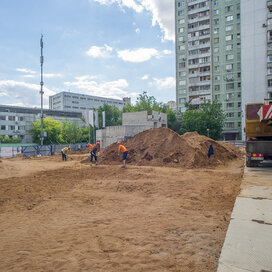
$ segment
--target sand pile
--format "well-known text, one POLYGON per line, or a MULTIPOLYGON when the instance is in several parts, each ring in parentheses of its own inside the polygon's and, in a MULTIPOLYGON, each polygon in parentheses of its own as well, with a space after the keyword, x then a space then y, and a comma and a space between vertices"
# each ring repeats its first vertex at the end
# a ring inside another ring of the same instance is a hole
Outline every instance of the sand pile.
MULTIPOLYGON (((127 163, 130 164, 152 166, 161 166, 184 167, 190 168, 215 166, 224 164, 236 158, 241 154, 238 148, 231 144, 221 143, 199 134, 197 132, 187 133, 181 136, 170 129, 161 127, 141 132, 125 142, 122 142, 127 148, 129 152, 128 154, 127 163), (208 158, 208 152, 210 144, 212 144, 215 154, 208 158)), ((100 157, 99 162, 106 164, 119 164, 122 160, 122 155, 118 157, 116 144, 112 144, 105 149, 100 157)))

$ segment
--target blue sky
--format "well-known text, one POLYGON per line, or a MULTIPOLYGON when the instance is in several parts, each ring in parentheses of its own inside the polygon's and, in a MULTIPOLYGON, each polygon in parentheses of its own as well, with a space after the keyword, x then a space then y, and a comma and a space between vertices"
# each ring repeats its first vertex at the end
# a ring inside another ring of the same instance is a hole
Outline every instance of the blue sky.
POLYGON ((133 102, 139 94, 145 91, 154 96, 158 102, 166 102, 170 100, 175 100, 175 60, 174 37, 174 0, 0 0, 0 104, 24 106, 40 106, 40 36, 43 32, 44 42, 44 75, 45 107, 48 108, 48 96, 62 91, 66 91, 114 98, 131 97, 133 102))

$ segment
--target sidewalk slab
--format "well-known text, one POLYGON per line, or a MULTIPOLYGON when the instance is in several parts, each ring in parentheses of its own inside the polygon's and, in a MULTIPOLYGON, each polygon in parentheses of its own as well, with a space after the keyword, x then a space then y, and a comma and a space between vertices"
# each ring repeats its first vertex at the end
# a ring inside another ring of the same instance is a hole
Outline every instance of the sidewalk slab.
MULTIPOLYGON (((237 197, 231 217, 232 219, 249 220, 247 221, 258 222, 262 222, 265 224, 271 224, 272 226, 272 199, 256 199, 240 197, 237 197)), ((272 257, 272 251, 271 253, 271 259, 272 257)))
POLYGON ((255 272, 266 271, 272 271, 272 225, 263 224, 246 220, 232 219, 228 229, 225 241, 219 261, 218 272, 233 271, 240 271, 236 269, 255 272))

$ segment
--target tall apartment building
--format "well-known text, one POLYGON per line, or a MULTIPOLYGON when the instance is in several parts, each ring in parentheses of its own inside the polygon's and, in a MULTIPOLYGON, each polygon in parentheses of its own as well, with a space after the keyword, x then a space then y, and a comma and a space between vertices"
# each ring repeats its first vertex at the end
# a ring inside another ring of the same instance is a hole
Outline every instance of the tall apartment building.
POLYGON ((116 106, 120 111, 126 103, 131 103, 130 98, 123 98, 123 100, 94 96, 82 94, 67 92, 61 92, 49 97, 49 108, 51 109, 58 110, 71 111, 84 112, 85 110, 92 109, 96 109, 105 104, 112 105, 116 106))
POLYGON ((223 132, 225 140, 230 140, 241 139, 242 129, 241 120, 242 116, 241 97, 241 65, 240 61, 241 57, 240 24, 240 0, 175 0, 176 44, 176 94, 177 112, 181 113, 185 111, 185 102, 189 102, 197 107, 205 100, 217 100, 222 103, 223 109, 227 116, 227 120, 223 132))
MULTIPOLYGON (((264 99, 272 99, 272 1, 262 0, 241 0, 241 8, 243 12, 241 21, 242 33, 242 57, 241 61, 242 65, 242 89, 244 90, 242 93, 242 104, 244 110, 246 103, 255 103, 264 102, 264 99)), ((244 125, 244 117, 243 119, 243 127, 244 125)))

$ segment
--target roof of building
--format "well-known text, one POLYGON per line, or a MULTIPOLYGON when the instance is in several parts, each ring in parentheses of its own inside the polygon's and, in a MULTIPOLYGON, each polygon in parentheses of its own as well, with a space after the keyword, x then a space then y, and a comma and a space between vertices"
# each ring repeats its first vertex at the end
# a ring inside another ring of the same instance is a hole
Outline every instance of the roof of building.
MULTIPOLYGON (((0 105, 0 112, 10 112, 14 113, 33 114, 37 114, 41 113, 41 109, 39 108, 24 107, 5 105, 0 105)), ((82 115, 82 113, 80 112, 64 111, 47 109, 43 109, 43 113, 49 116, 56 116, 71 117, 80 118, 82 115)))

